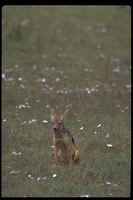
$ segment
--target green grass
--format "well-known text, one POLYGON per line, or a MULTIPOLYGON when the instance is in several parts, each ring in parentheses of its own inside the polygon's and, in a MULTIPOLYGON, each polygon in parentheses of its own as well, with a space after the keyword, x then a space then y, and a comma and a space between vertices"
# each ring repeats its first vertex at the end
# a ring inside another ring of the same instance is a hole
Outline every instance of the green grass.
POLYGON ((3 76, 2 81, 2 197, 79 197, 84 194, 93 197, 130 197, 131 147, 131 36, 131 8, 127 6, 14 6, 5 6, 2 10, 2 72, 3 76), (59 166, 53 169, 51 168, 52 158, 52 126, 49 111, 50 107, 54 108, 57 114, 62 112, 69 107, 70 111, 65 123, 71 132, 72 132, 81 155, 81 161, 79 165, 70 167, 66 166, 59 166), (32 119, 36 119, 35 123, 30 123, 32 119), (112 147, 106 145, 111 143, 112 147), (47 119, 47 123, 42 122, 47 119), (53 178, 53 174, 58 175, 53 178), (97 127, 100 123, 101 127, 97 127), (83 130, 79 129, 83 126, 83 130))

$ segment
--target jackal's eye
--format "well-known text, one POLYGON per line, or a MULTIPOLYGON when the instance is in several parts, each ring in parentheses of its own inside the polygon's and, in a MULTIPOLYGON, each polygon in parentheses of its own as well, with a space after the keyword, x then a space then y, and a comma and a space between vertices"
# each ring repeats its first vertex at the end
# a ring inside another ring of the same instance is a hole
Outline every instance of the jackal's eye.
POLYGON ((61 125, 61 121, 60 122, 59 120, 58 125, 61 125))

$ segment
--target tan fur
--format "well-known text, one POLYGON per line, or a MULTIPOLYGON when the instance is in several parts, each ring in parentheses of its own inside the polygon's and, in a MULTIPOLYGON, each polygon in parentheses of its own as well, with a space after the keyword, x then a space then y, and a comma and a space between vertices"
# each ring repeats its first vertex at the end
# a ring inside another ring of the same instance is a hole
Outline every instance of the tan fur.
POLYGON ((60 115, 56 115, 54 110, 52 107, 50 110, 51 120, 53 124, 53 142, 54 146, 53 157, 53 166, 57 165, 58 163, 59 158, 62 156, 64 160, 65 161, 66 161, 68 165, 72 165, 74 163, 79 163, 80 161, 79 151, 78 150, 74 142, 73 136, 70 134, 69 130, 65 127, 64 122, 64 117, 68 114, 69 110, 68 108, 64 113, 63 113, 60 115))

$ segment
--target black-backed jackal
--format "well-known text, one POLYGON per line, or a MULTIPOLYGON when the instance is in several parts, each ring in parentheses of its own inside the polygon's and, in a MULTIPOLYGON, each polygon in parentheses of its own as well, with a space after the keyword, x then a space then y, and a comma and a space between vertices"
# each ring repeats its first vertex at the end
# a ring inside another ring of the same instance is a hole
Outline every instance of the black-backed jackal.
POLYGON ((53 166, 57 165, 60 157, 64 157, 63 158, 68 165, 72 165, 74 163, 79 163, 80 161, 79 151, 78 150, 75 144, 73 136, 71 134, 67 128, 65 127, 64 122, 64 118, 68 113, 69 109, 67 109, 64 113, 60 115, 56 115, 54 110, 52 107, 50 110, 51 120, 53 124, 53 142, 54 146, 53 157, 53 166))

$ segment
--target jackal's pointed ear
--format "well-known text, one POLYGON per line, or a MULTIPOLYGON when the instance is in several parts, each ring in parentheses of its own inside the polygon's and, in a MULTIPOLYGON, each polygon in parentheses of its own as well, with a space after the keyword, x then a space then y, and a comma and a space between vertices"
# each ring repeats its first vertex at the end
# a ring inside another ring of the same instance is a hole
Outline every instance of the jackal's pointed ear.
POLYGON ((69 111, 69 109, 67 109, 62 115, 61 113, 61 118, 63 119, 66 115, 67 117, 67 115, 69 111))
POLYGON ((52 108, 50 108, 50 113, 51 119, 56 115, 54 109, 52 108))

